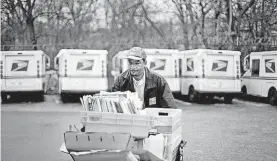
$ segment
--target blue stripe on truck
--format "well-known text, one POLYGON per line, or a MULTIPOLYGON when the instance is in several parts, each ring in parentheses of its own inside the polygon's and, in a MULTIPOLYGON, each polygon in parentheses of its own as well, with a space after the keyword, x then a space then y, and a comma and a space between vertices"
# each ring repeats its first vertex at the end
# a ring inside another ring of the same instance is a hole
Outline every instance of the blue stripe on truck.
POLYGON ((253 77, 249 76, 245 76, 241 78, 244 79, 253 79, 266 80, 277 80, 277 77, 253 77))
MULTIPOLYGON (((38 78, 37 76, 38 75, 34 75, 30 76, 3 76, 2 79, 27 79, 34 78, 38 78)), ((45 77, 45 75, 41 75, 39 78, 43 78, 45 77)))
POLYGON ((104 77, 100 75, 96 76, 81 75, 68 75, 66 76, 62 75, 58 75, 59 77, 64 78, 104 78, 108 76, 104 76, 104 77))
MULTIPOLYGON (((206 76, 202 79, 225 79, 232 80, 236 80, 237 78, 233 76, 206 76)), ((202 78, 202 76, 192 75, 186 75, 182 76, 182 78, 202 78)))

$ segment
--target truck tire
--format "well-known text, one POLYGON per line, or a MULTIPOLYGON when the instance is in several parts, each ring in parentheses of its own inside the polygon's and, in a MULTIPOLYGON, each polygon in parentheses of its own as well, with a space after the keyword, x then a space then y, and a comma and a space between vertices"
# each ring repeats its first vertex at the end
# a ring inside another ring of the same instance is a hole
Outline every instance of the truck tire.
POLYGON ((195 102, 196 101, 197 93, 194 89, 195 88, 191 86, 189 89, 188 98, 190 102, 195 102))
POLYGON ((61 92, 60 98, 61 96, 61 100, 63 103, 67 103, 69 101, 69 97, 68 94, 62 93, 61 92))
POLYGON ((2 93, 1 96, 1 103, 6 103, 7 101, 7 94, 6 93, 2 93))
POLYGON ((35 101, 39 102, 43 102, 44 100, 44 92, 37 92, 36 96, 35 94, 36 98, 35 96, 36 100, 35 101))
POLYGON ((229 95, 225 95, 224 98, 224 102, 227 104, 232 104, 233 96, 229 95))
POLYGON ((247 97, 247 90, 246 86, 243 86, 241 90, 242 94, 242 97, 245 98, 247 97))
POLYGON ((268 98, 269 104, 273 106, 276 105, 277 105, 277 93, 276 89, 273 88, 272 90, 271 88, 268 94, 268 98))

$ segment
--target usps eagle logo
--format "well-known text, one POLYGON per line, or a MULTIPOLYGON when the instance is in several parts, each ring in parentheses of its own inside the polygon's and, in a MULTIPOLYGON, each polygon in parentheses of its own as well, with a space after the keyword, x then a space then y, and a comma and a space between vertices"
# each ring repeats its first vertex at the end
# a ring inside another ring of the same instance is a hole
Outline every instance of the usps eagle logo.
POLYGON ((188 58, 187 61, 187 71, 194 71, 194 63, 192 58, 188 58))
POLYGON ((77 65, 77 70, 92 70, 93 69, 94 61, 95 60, 80 60, 77 65))
POLYGON ((265 61, 265 65, 266 69, 265 67, 266 73, 275 73, 275 63, 274 59, 266 59, 265 61))
POLYGON ((27 60, 14 60, 12 64, 11 71, 27 71, 28 67, 28 65, 29 61, 27 60))
POLYGON ((225 71, 226 72, 227 71, 228 61, 224 60, 216 60, 215 62, 214 60, 212 67, 212 71, 225 71))
POLYGON ((150 69, 153 70, 164 70, 165 68, 165 64, 166 60, 164 59, 156 59, 156 60, 150 63, 150 69))

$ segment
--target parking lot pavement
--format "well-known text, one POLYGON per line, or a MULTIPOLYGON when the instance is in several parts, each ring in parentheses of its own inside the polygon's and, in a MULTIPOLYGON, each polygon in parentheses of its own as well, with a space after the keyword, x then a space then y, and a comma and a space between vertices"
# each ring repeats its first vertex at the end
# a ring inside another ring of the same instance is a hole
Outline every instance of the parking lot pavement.
MULTIPOLYGON (((183 110, 182 118, 183 134, 183 139, 187 140, 188 142, 185 148, 185 161, 220 161, 224 160, 237 161, 255 161, 259 160, 274 161, 277 157, 277 108, 264 103, 239 100, 234 99, 233 104, 224 104, 222 100, 216 99, 210 103, 189 103, 184 100, 176 100, 177 106, 183 110)), ((67 155, 58 151, 63 140, 63 134, 68 128, 68 124, 75 124, 80 127, 79 119, 80 103, 61 103, 58 96, 46 96, 45 102, 29 103, 14 103, 2 104, 1 112, 2 114, 2 128, 1 132, 2 148, 2 161, 34 161, 38 160, 43 161, 71 161, 72 159, 67 155)))
POLYGON ((194 103, 189 106, 182 106, 183 114, 182 120, 183 124, 183 139, 188 141, 185 151, 185 160, 210 161, 219 160, 246 161, 266 160, 275 161, 277 157, 277 110, 276 108, 267 104, 251 102, 237 101, 235 100, 233 104, 216 103, 210 104, 196 104, 194 103))
POLYGON ((253 106, 271 106, 269 104, 264 101, 257 102, 256 100, 256 102, 254 101, 245 100, 239 99, 234 99, 233 102, 238 103, 245 104, 253 106))
POLYGON ((20 111, 39 112, 78 112, 83 109, 80 103, 81 102, 62 103, 59 96, 55 95, 45 95, 45 100, 42 102, 26 102, 22 101, 18 102, 13 102, 2 104, 1 111, 20 111))

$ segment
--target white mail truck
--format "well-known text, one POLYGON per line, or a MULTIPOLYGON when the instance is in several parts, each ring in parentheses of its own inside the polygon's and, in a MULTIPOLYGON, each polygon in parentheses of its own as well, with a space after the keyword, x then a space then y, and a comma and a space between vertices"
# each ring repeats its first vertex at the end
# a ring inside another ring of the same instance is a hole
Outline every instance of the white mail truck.
POLYGON ((107 65, 107 57, 108 51, 104 50, 93 50, 71 49, 61 49, 57 55, 54 60, 54 68, 58 71, 59 83, 59 87, 58 91, 61 96, 62 101, 66 102, 76 94, 93 94, 103 90, 108 90, 107 65))
POLYGON ((211 100, 214 96, 224 97, 224 101, 227 103, 232 103, 233 98, 237 96, 241 93, 240 68, 240 57, 241 53, 238 51, 216 50, 204 49, 196 49, 194 50, 179 51, 183 56, 182 68, 181 91, 182 95, 187 95, 190 102, 191 101, 199 101, 200 98, 203 98, 211 100))
POLYGON ((46 69, 50 68, 50 58, 42 50, 38 50, 28 51, 1 51, 1 62, 0 66, 1 74, 1 98, 4 103, 9 97, 15 96, 27 98, 27 96, 32 98, 38 101, 43 101, 44 92, 45 88, 45 77, 46 69))
POLYGON ((243 96, 249 95, 267 98, 269 103, 272 105, 276 105, 277 103, 277 66, 276 68, 277 62, 277 51, 264 51, 262 52, 253 52, 248 55, 244 58, 244 71, 247 71, 243 74, 242 79, 242 87, 241 89, 243 96))
MULTIPOLYGON (((165 78, 168 83, 170 88, 173 93, 177 93, 180 92, 180 84, 181 66, 180 64, 182 57, 178 50, 170 49, 143 49, 146 53, 147 57, 147 67, 152 71, 161 75, 165 78)), ((126 51, 121 51, 116 54, 112 59, 113 68, 112 75, 114 76, 115 80, 120 74, 128 69, 128 60, 126 59, 128 52, 128 50, 124 50, 126 51)))

